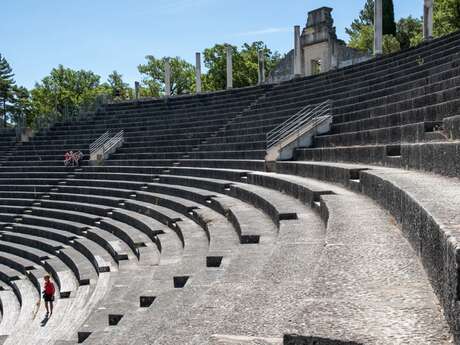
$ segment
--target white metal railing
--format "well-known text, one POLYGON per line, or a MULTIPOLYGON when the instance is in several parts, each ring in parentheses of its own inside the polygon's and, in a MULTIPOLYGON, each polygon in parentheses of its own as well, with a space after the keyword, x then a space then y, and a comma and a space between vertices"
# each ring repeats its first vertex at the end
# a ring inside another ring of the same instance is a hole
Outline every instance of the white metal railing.
POLYGON ((100 161, 106 159, 110 153, 114 151, 123 144, 124 140, 124 129, 112 136, 111 131, 108 131, 103 134, 90 145, 90 160, 94 161, 95 160, 100 161))
POLYGON ((89 145, 90 154, 92 154, 100 149, 105 142, 110 138, 110 131, 107 131, 103 134, 97 139, 92 143, 89 145))
POLYGON ((332 100, 328 100, 316 105, 307 105, 287 120, 269 132, 266 137, 267 145, 268 150, 284 139, 296 132, 301 133, 304 128, 309 127, 313 127, 318 119, 331 114, 332 104, 332 100))
POLYGON ((114 148, 124 141, 124 130, 121 130, 106 142, 103 146, 104 152, 109 152, 114 148))

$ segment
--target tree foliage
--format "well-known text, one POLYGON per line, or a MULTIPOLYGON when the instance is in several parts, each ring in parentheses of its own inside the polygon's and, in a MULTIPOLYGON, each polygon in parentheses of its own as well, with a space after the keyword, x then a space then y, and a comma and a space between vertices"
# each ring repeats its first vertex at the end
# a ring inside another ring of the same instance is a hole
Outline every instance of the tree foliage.
POLYGON ((396 36, 396 27, 394 11, 394 7, 393 0, 383 0, 382 4, 383 16, 383 34, 386 35, 396 36))
POLYGON ((436 37, 448 34, 452 32, 456 31, 460 29, 460 0, 435 0, 434 3, 434 34, 436 37))
MULTIPOLYGON (((359 16, 352 23, 349 28, 344 29, 349 36, 351 40, 355 42, 360 41, 362 42, 367 40, 367 37, 363 38, 359 37, 363 30, 365 35, 369 36, 369 27, 372 27, 372 33, 373 35, 374 16, 374 12, 375 0, 366 0, 364 7, 360 12, 359 16)), ((396 36, 396 26, 394 12, 394 5, 392 0, 383 0, 382 4, 383 16, 383 34, 396 36)))
MULTIPOLYGON (((268 74, 277 64, 280 60, 280 55, 271 51, 263 42, 258 41, 251 44, 244 44, 239 50, 237 46, 232 46, 233 72, 233 83, 234 87, 244 87, 258 84, 258 52, 263 51, 265 59, 265 73, 268 74)), ((217 44, 211 48, 205 49, 204 54, 204 64, 208 72, 203 78, 203 86, 204 90, 211 91, 226 89, 226 57, 228 44, 217 44)))
POLYGON ((13 99, 15 83, 14 79, 14 74, 11 67, 5 57, 0 54, 0 103, 1 108, 0 112, 3 124, 6 128, 8 115, 8 110, 10 107, 13 99))
POLYGON ((17 123, 24 125, 31 122, 32 117, 33 113, 32 102, 30 96, 30 92, 25 87, 19 86, 15 86, 13 94, 12 105, 10 109, 11 118, 12 122, 17 123))
MULTIPOLYGON (((406 18, 401 18, 393 28, 394 17, 393 2, 388 0, 383 0, 384 17, 383 30, 386 35, 394 36, 399 43, 400 49, 406 49, 420 44, 423 40, 423 20, 410 16, 406 18)), ((366 0, 363 10, 360 13, 358 18, 353 21, 350 27, 346 29, 346 33, 350 36, 349 46, 363 51, 372 52, 373 42, 374 0, 366 0)), ((434 3, 434 34, 436 37, 448 34, 455 31, 460 30, 460 0, 436 0, 434 3)), ((396 42, 390 37, 384 36, 384 53, 391 52, 398 48, 396 42)))
POLYGON ((40 116, 44 117, 51 116, 62 118, 67 115, 71 115, 77 112, 79 107, 90 104, 94 101, 97 95, 102 93, 107 90, 104 86, 100 85, 100 77, 92 72, 83 70, 73 70, 60 65, 51 71, 50 75, 43 78, 41 82, 36 84, 31 93, 33 111, 34 116, 40 116))
POLYGON ((124 100, 132 98, 132 90, 127 83, 123 82, 123 76, 119 73, 117 71, 113 71, 108 77, 108 90, 113 99, 118 100, 124 100))
MULTIPOLYGON (((14 75, 12 69, 6 60, 0 54, 0 120, 25 124, 35 127, 78 114, 80 107, 93 104, 99 94, 110 95, 116 100, 124 100, 133 98, 134 92, 124 80, 122 75, 114 70, 108 77, 107 82, 101 83, 101 77, 90 71, 84 70, 74 70, 60 65, 54 69, 30 90, 16 85, 13 79, 14 75)), ((195 66, 178 57, 171 58, 159 58, 149 55, 146 59, 146 63, 138 66, 139 71, 143 77, 140 97, 158 97, 165 93, 164 66, 168 59, 171 67, 171 81, 172 95, 179 95, 195 92, 195 66)), ((258 52, 263 51, 265 55, 265 66, 267 75, 276 65, 280 59, 280 55, 271 51, 263 42, 255 42, 251 44, 244 44, 241 48, 233 47, 234 87, 241 87, 255 85, 258 80, 258 52)), ((226 85, 226 44, 221 44, 205 50, 204 60, 206 71, 203 77, 203 90, 210 91, 225 89, 226 85)))
POLYGON ((421 19, 410 17, 400 19, 397 24, 397 30, 396 37, 400 44, 400 49, 407 49, 411 47, 415 46, 419 44, 423 41, 423 23, 421 19))
POLYGON ((144 77, 143 80, 143 85, 145 89, 141 91, 141 95, 146 93, 152 97, 157 97, 165 93, 165 64, 168 59, 171 67, 171 95, 178 95, 190 93, 194 90, 195 80, 195 70, 194 66, 179 57, 171 58, 164 57, 159 59, 151 55, 146 56, 147 62, 146 64, 137 66, 139 71, 144 77))

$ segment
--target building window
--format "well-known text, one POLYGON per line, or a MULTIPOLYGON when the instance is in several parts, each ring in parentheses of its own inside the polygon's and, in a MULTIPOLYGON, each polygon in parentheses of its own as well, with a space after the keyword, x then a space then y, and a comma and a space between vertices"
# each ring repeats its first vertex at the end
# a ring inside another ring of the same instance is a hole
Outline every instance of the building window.
POLYGON ((311 60, 311 69, 312 75, 316 75, 321 73, 321 60, 311 60))

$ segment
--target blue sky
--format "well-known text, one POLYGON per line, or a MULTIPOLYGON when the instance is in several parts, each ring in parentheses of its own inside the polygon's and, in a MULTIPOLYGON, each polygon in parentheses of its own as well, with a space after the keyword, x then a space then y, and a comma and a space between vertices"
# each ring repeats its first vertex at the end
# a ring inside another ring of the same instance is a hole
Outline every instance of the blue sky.
MULTIPOLYGON (((305 24, 308 11, 323 6, 335 8, 333 14, 339 37, 346 40, 345 28, 357 16, 365 1, 361 0, 130 0, 3 0, 0 24, 0 52, 8 59, 14 70, 18 84, 31 87, 49 73, 51 69, 59 64, 76 69, 89 69, 102 76, 103 81, 111 71, 118 70, 129 84, 140 78, 136 65, 145 62, 145 55, 166 56, 181 56, 190 62, 194 62, 194 53, 217 43, 229 43, 237 45, 258 40, 266 42, 271 49, 284 53, 292 48, 292 26, 305 24)), ((410 15, 421 17, 423 0, 394 0, 397 18, 410 15)))

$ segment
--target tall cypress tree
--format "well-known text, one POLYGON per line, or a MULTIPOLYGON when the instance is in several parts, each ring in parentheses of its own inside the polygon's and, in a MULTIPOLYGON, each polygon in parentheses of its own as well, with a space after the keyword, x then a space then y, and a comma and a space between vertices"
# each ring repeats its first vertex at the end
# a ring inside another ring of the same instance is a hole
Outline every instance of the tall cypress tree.
POLYGON ((6 127, 7 121, 7 103, 12 97, 13 89, 15 82, 13 78, 14 76, 12 69, 6 59, 0 54, 0 96, 1 108, 0 112, 3 118, 3 126, 6 127))
POLYGON ((394 7, 393 0, 383 0, 383 34, 385 35, 389 35, 396 36, 396 27, 394 11, 394 7))

